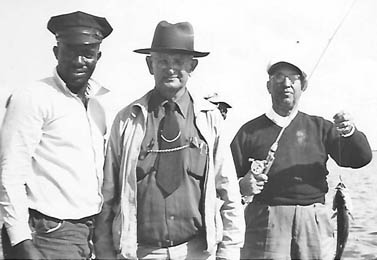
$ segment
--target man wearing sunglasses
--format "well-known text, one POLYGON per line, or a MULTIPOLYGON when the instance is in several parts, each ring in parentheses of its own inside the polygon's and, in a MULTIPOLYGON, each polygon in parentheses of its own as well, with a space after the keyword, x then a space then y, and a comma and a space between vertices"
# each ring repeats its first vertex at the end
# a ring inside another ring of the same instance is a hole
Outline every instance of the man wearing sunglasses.
POLYGON ((238 176, 241 193, 248 204, 245 210, 246 227, 245 244, 241 252, 241 259, 333 259, 335 248, 333 230, 325 204, 325 195, 329 189, 326 179, 328 172, 326 165, 329 155, 339 166, 357 168, 363 167, 370 162, 372 156, 370 147, 365 135, 356 128, 348 113, 340 112, 335 115, 333 123, 321 117, 306 114, 298 110, 298 106, 301 95, 307 89, 307 78, 299 60, 284 58, 270 63, 267 69, 268 75, 267 88, 272 100, 272 110, 248 122, 242 126, 234 138, 231 144, 232 153, 238 176))

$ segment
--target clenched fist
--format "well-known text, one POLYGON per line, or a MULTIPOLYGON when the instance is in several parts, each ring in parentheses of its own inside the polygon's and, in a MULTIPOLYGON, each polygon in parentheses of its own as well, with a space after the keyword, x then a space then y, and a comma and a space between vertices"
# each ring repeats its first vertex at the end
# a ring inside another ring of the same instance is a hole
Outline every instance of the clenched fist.
POLYGON ((251 170, 250 169, 246 175, 239 180, 241 195, 246 196, 252 196, 261 193, 264 187, 264 185, 267 181, 268 180, 268 176, 267 175, 263 173, 257 174, 253 174, 251 170))

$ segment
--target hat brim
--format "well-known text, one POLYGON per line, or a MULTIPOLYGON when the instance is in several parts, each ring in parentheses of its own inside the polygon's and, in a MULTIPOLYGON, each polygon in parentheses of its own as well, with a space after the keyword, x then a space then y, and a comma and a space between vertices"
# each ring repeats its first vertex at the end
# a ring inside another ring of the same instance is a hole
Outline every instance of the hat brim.
POLYGON ((192 55, 195 57, 204 57, 208 55, 210 53, 208 52, 204 52, 194 51, 182 49, 178 49, 162 48, 147 48, 143 49, 137 49, 133 51, 140 54, 151 54, 152 52, 171 53, 175 53, 192 55))
POLYGON ((282 66, 288 66, 293 68, 299 72, 302 76, 306 76, 306 74, 297 66, 290 62, 284 61, 280 61, 273 64, 273 65, 269 67, 268 71, 267 71, 269 75, 272 75, 276 70, 277 69, 282 66))
POLYGON ((79 34, 77 35, 66 35, 63 37, 58 37, 57 40, 58 42, 67 43, 65 44, 80 45, 99 44, 103 41, 102 40, 96 37, 90 36, 92 35, 79 34))

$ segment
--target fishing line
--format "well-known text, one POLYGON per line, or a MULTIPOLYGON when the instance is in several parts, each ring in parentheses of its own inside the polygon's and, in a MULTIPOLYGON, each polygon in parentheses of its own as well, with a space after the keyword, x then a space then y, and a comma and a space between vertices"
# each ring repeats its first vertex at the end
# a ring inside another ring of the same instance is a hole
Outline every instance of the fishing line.
MULTIPOLYGON (((341 150, 341 137, 339 134, 338 145, 338 151, 339 163, 340 167, 342 165, 341 150)), ((339 177, 338 175, 340 182, 344 183, 343 182, 342 177, 342 172, 340 169, 339 173, 339 177)))
POLYGON ((308 77, 308 81, 311 78, 314 72, 317 68, 319 64, 324 56, 332 41, 339 30, 343 24, 345 20, 348 16, 350 12, 357 0, 353 0, 353 1, 343 17, 334 31, 330 37, 326 45, 318 59, 313 68, 311 72, 308 77))
MULTIPOLYGON (((335 36, 336 35, 350 13, 357 0, 353 0, 351 4, 342 18, 336 27, 334 31, 331 35, 326 45, 322 51, 320 55, 311 72, 307 78, 308 80, 312 77, 318 66, 322 60, 327 51, 335 36)), ((340 152, 341 144, 341 138, 339 138, 338 145, 339 155, 338 153, 339 159, 339 163, 341 166, 342 161, 341 156, 341 150, 340 152)), ((342 183, 342 176, 340 172, 339 177, 339 178, 342 183)))

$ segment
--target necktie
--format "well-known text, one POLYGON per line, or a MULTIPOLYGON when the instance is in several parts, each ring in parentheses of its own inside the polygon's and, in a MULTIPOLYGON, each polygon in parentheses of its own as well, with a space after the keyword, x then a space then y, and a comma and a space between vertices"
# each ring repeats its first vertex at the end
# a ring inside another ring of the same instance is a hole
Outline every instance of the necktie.
POLYGON ((165 115, 160 124, 159 135, 159 149, 160 151, 158 160, 156 180, 159 187, 169 195, 179 187, 182 175, 184 171, 183 166, 183 149, 176 149, 182 147, 181 134, 176 113, 176 103, 170 101, 164 105, 165 109, 165 115))

